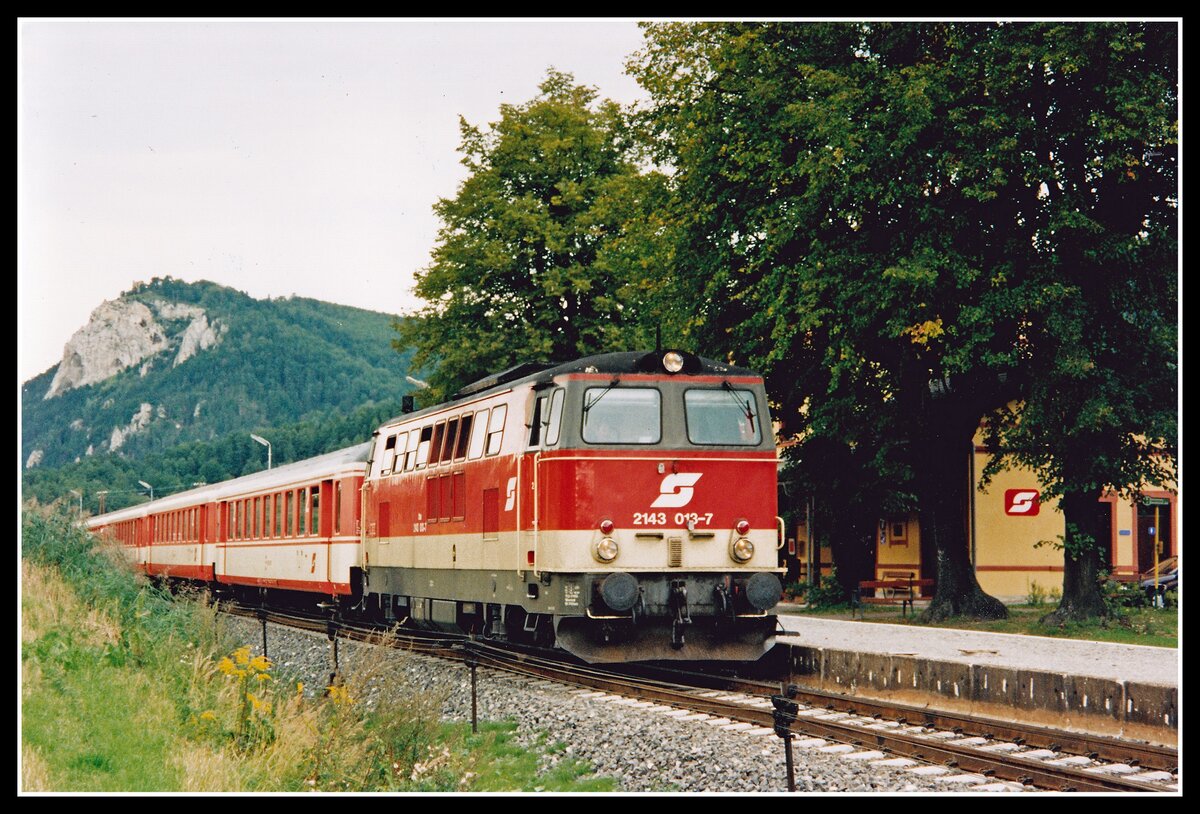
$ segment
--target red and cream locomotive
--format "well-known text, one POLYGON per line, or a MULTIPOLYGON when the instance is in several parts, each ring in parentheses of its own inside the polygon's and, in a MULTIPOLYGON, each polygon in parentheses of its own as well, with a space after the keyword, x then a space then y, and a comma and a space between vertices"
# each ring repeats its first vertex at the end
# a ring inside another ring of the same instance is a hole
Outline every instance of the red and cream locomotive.
POLYGON ((558 646, 588 661, 756 659, 772 646, 776 618, 769 613, 782 595, 777 560, 776 455, 762 379, 749 371, 677 351, 602 354, 561 365, 521 365, 465 387, 447 403, 402 415, 379 428, 370 443, 97 517, 90 526, 113 531, 148 573, 341 597, 345 606, 379 618, 558 646))

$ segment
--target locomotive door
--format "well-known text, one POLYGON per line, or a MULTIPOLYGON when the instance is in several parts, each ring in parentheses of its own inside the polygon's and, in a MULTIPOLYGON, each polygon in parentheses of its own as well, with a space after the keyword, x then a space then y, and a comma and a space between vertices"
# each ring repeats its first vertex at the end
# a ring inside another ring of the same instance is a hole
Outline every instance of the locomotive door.
POLYGON ((558 445, 565 392, 561 387, 549 391, 534 391, 531 397, 531 410, 528 424, 527 453, 524 460, 525 474, 522 485, 523 493, 528 499, 527 523, 520 548, 524 553, 524 565, 539 575, 543 567, 541 549, 544 542, 545 525, 551 492, 542 461, 542 451, 558 445))

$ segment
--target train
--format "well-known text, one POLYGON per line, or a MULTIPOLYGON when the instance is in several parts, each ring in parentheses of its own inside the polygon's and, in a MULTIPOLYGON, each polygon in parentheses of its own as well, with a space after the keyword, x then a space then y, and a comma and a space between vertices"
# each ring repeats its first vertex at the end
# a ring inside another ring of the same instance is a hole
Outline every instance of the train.
POLYGON ((441 404, 404 413, 378 427, 370 442, 93 517, 87 526, 120 542, 137 568, 156 578, 202 582, 217 590, 255 596, 306 597, 347 615, 559 648, 589 663, 686 660, 755 662, 773 646, 782 588, 778 554, 784 527, 776 512, 778 459, 763 379, 749 370, 677 350, 597 354, 562 364, 522 364, 467 385, 441 404))

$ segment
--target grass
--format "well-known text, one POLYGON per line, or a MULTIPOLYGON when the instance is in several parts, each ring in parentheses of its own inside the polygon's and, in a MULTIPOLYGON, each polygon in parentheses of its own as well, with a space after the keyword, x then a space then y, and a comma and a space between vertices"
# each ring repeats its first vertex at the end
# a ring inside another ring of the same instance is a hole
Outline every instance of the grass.
MULTIPOLYGON (((921 607, 918 603, 917 612, 902 616, 899 606, 863 606, 855 611, 853 618, 867 621, 906 625, 963 629, 1002 633, 1046 636, 1174 648, 1178 647, 1179 612, 1177 608, 1123 608, 1123 618, 1055 626, 1041 624, 1040 619, 1054 609, 1052 604, 1033 605, 1021 604, 1008 606, 1009 618, 1001 620, 975 620, 962 617, 935 623, 918 622, 921 607)), ((797 608, 798 613, 838 619, 852 619, 848 605, 833 608, 816 610, 797 608)))
POLYGON ((118 645, 120 632, 102 611, 84 606, 52 568, 23 563, 23 591, 22 698, 24 763, 35 775, 25 777, 27 790, 84 791, 141 791, 180 790, 181 770, 171 759, 171 743, 177 734, 174 707, 164 685, 153 681, 148 672, 123 662, 118 645))
POLYGON ((486 723, 478 735, 439 718, 445 694, 404 686, 392 652, 370 647, 339 687, 302 689, 249 649, 232 647, 213 608, 199 601, 173 601, 133 572, 114 548, 105 546, 55 513, 27 508, 22 525, 22 790, 59 792, 382 791, 610 791, 617 786, 612 778, 596 778, 587 764, 563 758, 557 745, 520 746, 512 722, 486 723))

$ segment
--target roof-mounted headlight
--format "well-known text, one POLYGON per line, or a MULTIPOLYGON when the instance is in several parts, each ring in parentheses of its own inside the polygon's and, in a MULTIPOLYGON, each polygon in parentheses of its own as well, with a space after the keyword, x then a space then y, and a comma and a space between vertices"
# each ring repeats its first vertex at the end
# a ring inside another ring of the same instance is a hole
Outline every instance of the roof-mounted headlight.
POLYGON ((668 351, 662 358, 663 367, 668 372, 673 374, 678 373, 684 368, 685 363, 685 359, 683 355, 676 351, 668 351))

